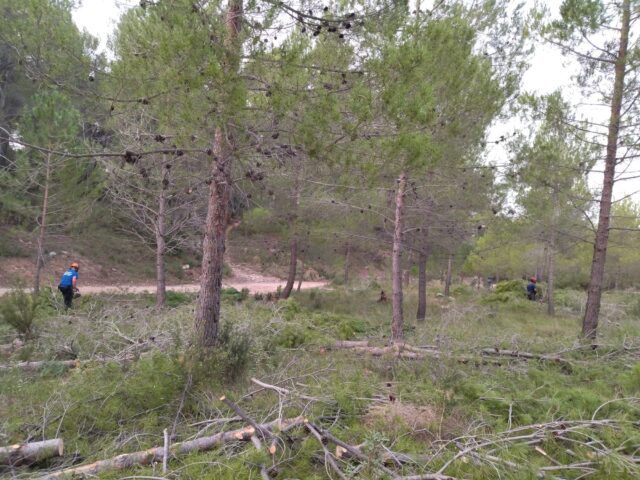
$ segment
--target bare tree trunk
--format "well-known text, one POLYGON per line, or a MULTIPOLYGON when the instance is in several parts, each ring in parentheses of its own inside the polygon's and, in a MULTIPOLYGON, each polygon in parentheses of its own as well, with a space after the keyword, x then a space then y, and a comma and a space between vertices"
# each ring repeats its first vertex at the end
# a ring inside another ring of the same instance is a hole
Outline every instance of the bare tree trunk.
POLYGON ((416 318, 418 322, 424 322, 426 318, 427 296, 427 272, 426 270, 428 257, 426 252, 421 250, 419 254, 418 263, 418 305, 416 318))
POLYGON ((555 188, 552 194, 553 208, 553 219, 549 235, 548 250, 547 284, 547 313, 552 316, 555 315, 554 290, 555 278, 556 255, 557 243, 557 236, 559 212, 558 192, 555 188))
POLYGON ((302 260, 299 262, 301 263, 300 268, 299 275, 299 279, 296 291, 299 292, 300 292, 302 283, 303 282, 304 272, 304 264, 302 260))
POLYGON ((284 289, 282 293, 282 298, 287 299, 290 295, 294 286, 296 278, 297 263, 298 243, 298 239, 296 234, 294 233, 291 239, 290 244, 290 262, 288 275, 286 284, 284 289))
MULTIPOLYGON (((214 132, 213 152, 215 157, 212 163, 211 181, 208 202, 208 208, 204 231, 202 268, 199 297, 195 317, 195 329, 196 339, 202 347, 213 347, 216 343, 218 332, 223 263, 226 239, 226 227, 230 201, 231 167, 235 151, 235 146, 230 132, 218 126, 214 132)), ((243 0, 233 0, 229 3, 226 19, 226 34, 224 43, 228 62, 226 66, 227 73, 236 73, 238 67, 240 46, 236 45, 243 13, 243 0)))
POLYGON ((401 342, 403 338, 403 300, 402 267, 401 263, 404 221, 404 201, 407 178, 406 173, 402 172, 397 181, 397 187, 395 201, 395 214, 392 259, 392 319, 391 338, 392 342, 401 342))
POLYGON ((295 173, 293 189, 292 202, 290 216, 290 262, 288 275, 286 284, 282 295, 285 299, 289 297, 294 286, 296 277, 298 246, 297 219, 300 200, 300 184, 302 172, 302 164, 300 160, 294 159, 294 165, 295 173))
POLYGON ((49 189, 51 170, 51 154, 47 152, 45 163, 45 180, 43 198, 40 219, 40 226, 37 247, 37 251, 36 268, 34 282, 34 292, 39 293, 41 272, 44 265, 45 241, 47 222, 46 224, 49 198, 49 189))
POLYGON ((601 195, 599 217, 595 240, 589 287, 582 328, 582 333, 586 338, 595 339, 598 324, 609 231, 612 194, 615 174, 618 138, 625 79, 630 23, 630 0, 623 0, 622 7, 622 17, 619 50, 615 65, 615 79, 613 92, 609 125, 603 186, 601 195))
POLYGON ((345 248, 344 270, 344 284, 347 285, 349 278, 349 270, 350 254, 351 246, 349 242, 347 242, 345 248))
POLYGON ((448 258, 447 269, 445 280, 444 294, 446 298, 450 296, 450 287, 452 279, 452 272, 453 254, 449 254, 448 258))
MULTIPOLYGON (((162 181, 161 189, 158 200, 158 213, 156 223, 156 307, 160 309, 164 307, 166 302, 166 283, 165 262, 166 242, 165 238, 166 232, 166 191, 169 185, 169 177, 170 169, 166 167, 166 162, 162 181)), ((163 155, 163 162, 167 161, 163 155)))

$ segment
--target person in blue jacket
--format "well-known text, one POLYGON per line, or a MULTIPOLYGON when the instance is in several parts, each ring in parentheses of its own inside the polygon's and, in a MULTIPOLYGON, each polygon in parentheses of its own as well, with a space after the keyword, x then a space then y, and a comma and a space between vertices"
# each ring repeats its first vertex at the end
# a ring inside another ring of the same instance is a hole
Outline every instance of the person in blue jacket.
POLYGON ((58 288, 62 294, 64 299, 65 307, 68 308, 72 307, 72 302, 74 294, 77 290, 77 281, 78 277, 79 265, 77 262, 72 262, 68 270, 62 275, 58 288))
POLYGON ((527 296, 529 300, 535 301, 537 297, 538 292, 537 289, 537 280, 535 277, 531 277, 527 286, 527 296))

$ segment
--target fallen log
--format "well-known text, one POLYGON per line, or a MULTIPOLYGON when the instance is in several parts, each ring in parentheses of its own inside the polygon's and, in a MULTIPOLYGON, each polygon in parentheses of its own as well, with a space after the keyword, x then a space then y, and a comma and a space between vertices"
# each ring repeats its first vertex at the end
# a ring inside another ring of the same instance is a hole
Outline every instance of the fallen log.
POLYGON ((33 464, 45 459, 64 455, 63 454, 64 447, 62 439, 53 439, 37 442, 33 442, 21 444, 17 444, 5 447, 0 447, 0 464, 5 465, 17 466, 27 464, 33 464))
MULTIPOLYGON (((141 466, 162 462, 165 450, 164 445, 141 451, 119 455, 110 459, 101 460, 91 464, 65 469, 43 475, 43 479, 71 478, 95 475, 106 471, 119 470, 136 466, 141 466)), ((190 453, 210 450, 221 444, 240 441, 247 442, 255 435, 256 429, 252 426, 247 426, 239 429, 223 432, 210 436, 173 444, 169 448, 168 455, 169 459, 190 453)), ((283 432, 298 426, 304 425, 305 418, 300 416, 289 419, 275 421, 259 425, 260 430, 272 431, 276 430, 283 432)))
POLYGON ((348 342, 343 341, 334 343, 333 348, 340 349, 347 349, 365 353, 378 357, 388 355, 392 355, 400 358, 414 360, 419 360, 427 358, 440 358, 440 352, 433 350, 421 349, 414 347, 410 347, 403 344, 398 344, 390 346, 380 347, 369 346, 367 341, 356 341, 348 342))
POLYGON ((537 354, 526 352, 522 352, 515 350, 507 350, 496 348, 486 348, 481 350, 482 355, 501 356, 505 356, 514 358, 531 359, 546 362, 557 363, 570 368, 572 366, 570 361, 561 357, 543 354, 537 354))
POLYGON ((102 364, 112 362, 123 364, 134 361, 140 357, 133 355, 119 358, 94 358, 81 361, 80 359, 66 360, 25 361, 17 363, 0 365, 0 372, 13 369, 17 369, 34 372, 42 369, 46 367, 53 368, 57 367, 67 369, 79 368, 81 366, 93 363, 102 364))

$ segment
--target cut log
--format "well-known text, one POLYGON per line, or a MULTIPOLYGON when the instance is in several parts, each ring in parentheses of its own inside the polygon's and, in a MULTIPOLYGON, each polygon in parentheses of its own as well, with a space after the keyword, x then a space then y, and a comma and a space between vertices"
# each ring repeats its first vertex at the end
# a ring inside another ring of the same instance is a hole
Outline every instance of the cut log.
POLYGON ((481 350, 482 355, 505 356, 516 358, 539 360, 539 361, 555 363, 561 364, 565 367, 570 368, 572 366, 570 361, 560 357, 552 355, 540 354, 510 350, 504 350, 496 348, 486 348, 481 350))
POLYGON ((46 366, 55 367, 59 367, 67 369, 77 368, 81 363, 77 360, 64 360, 62 361, 30 361, 11 364, 0 365, 0 371, 4 370, 17 369, 28 371, 38 371, 46 366))
MULTIPOLYGON (((42 479, 73 478, 94 475, 107 471, 116 470, 162 462, 164 451, 164 446, 159 446, 147 450, 124 454, 105 460, 101 460, 91 464, 69 468, 47 474, 42 479)), ((250 425, 243 428, 219 433, 212 436, 204 437, 171 445, 169 449, 169 459, 194 452, 211 450, 217 446, 226 443, 242 441, 246 442, 251 441, 251 437, 255 435, 256 429, 250 425)), ((295 417, 290 419, 279 420, 259 425, 261 431, 277 429, 283 432, 295 427, 304 425, 305 417, 295 417)))
POLYGON ((112 362, 124 364, 134 361, 140 357, 140 355, 129 355, 119 358, 94 358, 82 361, 78 359, 69 360, 31 361, 0 365, 0 372, 5 370, 16 369, 33 372, 38 371, 46 367, 69 369, 78 368, 82 365, 92 364, 90 363, 102 364, 112 362))
POLYGON ((52 439, 50 440, 21 444, 17 444, 5 447, 0 447, 0 464, 15 466, 36 463, 42 460, 63 455, 63 439, 52 439))
POLYGON ((379 347, 368 346, 368 342, 358 341, 347 342, 343 341, 334 343, 333 348, 340 349, 347 349, 365 353, 375 356, 380 356, 391 355, 400 358, 414 360, 419 360, 427 358, 440 358, 440 352, 433 350, 421 349, 400 343, 391 346, 379 347))

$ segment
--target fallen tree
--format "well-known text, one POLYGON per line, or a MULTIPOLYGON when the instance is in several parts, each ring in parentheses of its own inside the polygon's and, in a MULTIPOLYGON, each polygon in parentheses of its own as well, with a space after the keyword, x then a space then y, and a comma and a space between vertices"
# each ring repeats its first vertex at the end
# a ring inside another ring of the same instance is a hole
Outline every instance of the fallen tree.
MULTIPOLYGON (((421 360, 429 358, 440 359, 447 356, 442 352, 432 347, 417 347, 406 344, 396 344, 389 346, 370 346, 368 341, 338 341, 333 344, 331 348, 336 349, 345 349, 368 354, 376 357, 387 356, 393 356, 404 359, 413 360, 421 360)), ((526 360, 536 360, 544 362, 555 363, 561 365, 564 369, 571 370, 572 364, 569 360, 553 355, 539 354, 494 348, 486 348, 479 351, 484 356, 488 356, 507 357, 526 360)), ((451 355, 450 357, 460 363, 493 364, 500 365, 503 363, 497 359, 489 362, 472 355, 451 355)))
MULTIPOLYGON (((46 474, 42 479, 72 478, 80 476, 96 475, 103 472, 114 470, 119 470, 135 466, 142 466, 162 462, 165 454, 165 445, 151 448, 146 450, 119 455, 109 459, 101 460, 91 464, 73 467, 46 474)), ((167 451, 169 459, 190 453, 210 450, 219 445, 232 442, 250 442, 256 433, 256 428, 250 425, 242 428, 218 433, 212 436, 203 437, 188 441, 172 444, 167 451)), ((260 430, 272 432, 276 431, 283 432, 304 424, 305 418, 301 416, 283 420, 279 419, 265 424, 258 425, 260 430)))
POLYGON ((537 354, 526 352, 522 352, 515 350, 507 350, 496 348, 486 348, 481 350, 482 355, 505 356, 515 358, 539 360, 539 361, 557 363, 570 367, 571 366, 571 362, 563 358, 557 356, 544 354, 537 354))
POLYGON ((64 448, 63 439, 51 439, 49 440, 12 445, 4 447, 0 447, 0 464, 5 465, 17 466, 27 464, 31 464, 36 463, 42 460, 58 456, 62 456, 64 448))

